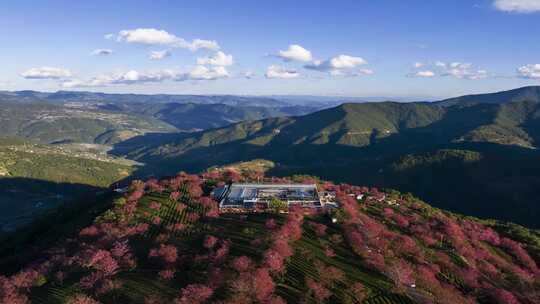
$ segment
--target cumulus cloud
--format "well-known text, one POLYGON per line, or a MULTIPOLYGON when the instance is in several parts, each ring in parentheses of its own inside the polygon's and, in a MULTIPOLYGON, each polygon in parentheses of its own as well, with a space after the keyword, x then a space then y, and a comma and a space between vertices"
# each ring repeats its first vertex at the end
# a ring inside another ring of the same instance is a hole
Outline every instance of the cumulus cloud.
POLYGON ((406 75, 408 77, 418 77, 429 78, 437 76, 442 76, 454 77, 460 79, 466 79, 473 80, 484 79, 490 77, 490 75, 487 70, 481 69, 476 69, 471 63, 455 62, 448 62, 436 61, 435 63, 421 64, 422 65, 414 64, 416 71, 413 72, 406 75), (425 68, 421 70, 420 68, 425 68))
POLYGON ((218 50, 220 47, 216 41, 212 40, 194 39, 191 43, 187 44, 187 48, 191 50, 205 49, 212 50, 218 50))
POLYGON ((271 79, 290 79, 297 78, 301 75, 295 70, 291 69, 287 69, 283 67, 274 65, 268 67, 266 73, 265 72, 265 77, 271 79))
POLYGON ((360 57, 356 57, 345 55, 340 55, 336 57, 335 57, 330 60, 330 66, 336 69, 351 68, 355 67, 359 65, 367 64, 367 61, 360 57))
POLYGON ((284 50, 279 51, 277 56, 281 58, 286 61, 297 61, 308 62, 313 60, 311 52, 301 46, 296 44, 291 44, 293 45, 289 45, 288 49, 283 51, 284 50))
POLYGON ((154 82, 159 82, 174 77, 174 72, 166 70, 155 72, 139 72, 135 70, 129 70, 131 71, 99 75, 89 80, 73 79, 62 83, 61 86, 65 88, 84 87, 98 87, 124 84, 126 85, 130 84, 154 82))
POLYGON ((219 66, 209 68, 204 66, 197 66, 189 72, 178 75, 175 79, 176 81, 193 80, 214 80, 222 78, 226 78, 229 77, 229 74, 225 67, 219 66))
POLYGON ((214 56, 210 57, 198 58, 197 60, 197 64, 202 65, 227 66, 229 66, 233 64, 233 56, 229 54, 229 55, 226 54, 220 51, 218 51, 214 56))
POLYGON ((528 13, 536 12, 540 11, 540 0, 495 0, 493 5, 497 10, 509 12, 528 13))
POLYGON ((204 66, 198 66, 187 72, 183 72, 171 70, 167 70, 144 72, 140 72, 135 70, 131 70, 126 72, 121 72, 99 75, 88 80, 74 79, 69 80, 62 83, 61 86, 65 88, 88 87, 101 87, 117 85, 126 85, 152 83, 167 81, 209 80, 214 80, 229 77, 228 71, 223 67, 216 67, 208 68, 204 66))
POLYGON ((435 73, 433 71, 429 70, 421 70, 423 71, 418 71, 410 75, 410 76, 414 77, 418 77, 427 78, 434 77, 435 75, 435 73))
POLYGON ((373 74, 373 71, 368 69, 364 69, 357 72, 350 70, 357 67, 368 63, 362 57, 357 57, 346 55, 340 55, 323 61, 317 60, 304 66, 304 68, 321 72, 327 72, 334 76, 345 75, 349 76, 360 75, 364 75, 373 74))
POLYGON ((415 62, 413 66, 416 68, 420 68, 424 66, 425 64, 421 62, 415 62))
POLYGON ((471 63, 453 62, 445 65, 445 70, 442 74, 442 76, 452 76, 459 79, 467 79, 472 80, 483 79, 488 77, 488 72, 485 70, 480 70, 474 69, 471 63))
POLYGON ((535 79, 540 79, 540 64, 527 64, 527 65, 519 67, 517 70, 518 74, 518 76, 522 78, 535 79))
POLYGON ((22 73, 21 72, 21 76, 27 79, 59 79, 72 77, 71 71, 67 69, 55 67, 51 67, 43 66, 45 67, 32 68, 22 73))
POLYGON ((190 42, 182 38, 176 36, 164 30, 160 30, 152 28, 136 28, 138 29, 124 30, 120 31, 117 35, 109 34, 105 35, 105 38, 110 39, 115 39, 120 42, 135 43, 151 45, 165 45, 173 47, 184 48, 194 51, 201 49, 218 50, 219 46, 217 42, 212 40, 196 39, 190 42))
POLYGON ((154 60, 161 60, 167 57, 171 56, 171 52, 168 50, 164 50, 160 51, 151 51, 148 56, 149 59, 154 60))
POLYGON ((118 41, 123 41, 131 43, 137 43, 153 45, 171 45, 177 43, 183 39, 180 38, 163 30, 159 30, 151 28, 137 28, 139 29, 127 30, 123 30, 118 33, 117 38, 118 41))
POLYGON ((91 55, 96 56, 102 56, 109 55, 113 53, 113 50, 109 49, 96 49, 91 52, 91 55))

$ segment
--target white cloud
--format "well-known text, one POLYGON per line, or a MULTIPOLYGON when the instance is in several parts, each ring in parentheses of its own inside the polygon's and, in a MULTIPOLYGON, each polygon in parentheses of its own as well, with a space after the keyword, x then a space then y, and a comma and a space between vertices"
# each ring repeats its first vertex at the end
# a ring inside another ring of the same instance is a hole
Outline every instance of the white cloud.
POLYGON ((540 64, 527 64, 527 65, 519 67, 517 70, 519 77, 523 78, 536 79, 540 79, 540 64))
POLYGON ((461 79, 476 80, 483 79, 487 78, 491 76, 487 70, 475 68, 473 64, 469 63, 457 62, 448 62, 436 61, 435 63, 431 63, 419 65, 415 64, 415 68, 419 69, 405 76, 410 77, 417 77, 430 78, 438 76, 447 76, 456 78, 461 79), (425 69, 418 70, 423 67, 425 69))
POLYGON ((204 66, 197 66, 188 72, 183 72, 170 70, 166 70, 146 72, 140 72, 135 70, 131 70, 126 72, 121 72, 99 75, 88 80, 74 79, 63 82, 61 86, 65 88, 86 87, 101 87, 117 85, 126 85, 152 83, 162 82, 167 80, 174 81, 203 80, 214 80, 229 77, 228 71, 223 67, 216 67, 208 68, 204 66))
POLYGON ((414 65, 415 68, 420 68, 424 66, 425 64, 421 62, 415 62, 414 65))
POLYGON ((137 43, 151 45, 165 45, 173 47, 184 48, 194 51, 201 49, 218 50, 219 46, 217 42, 212 40, 195 39, 191 43, 166 31, 152 28, 137 28, 139 29, 123 30, 116 35, 108 34, 104 36, 108 39, 116 38, 116 40, 131 43, 137 43))
POLYGON ((183 39, 180 38, 163 30, 159 30, 151 28, 140 28, 132 30, 123 30, 118 33, 117 38, 118 41, 123 41, 131 43, 139 43, 153 45, 171 45, 177 43, 183 39))
POLYGON ((57 79, 68 78, 72 76, 72 74, 70 70, 62 68, 44 66, 39 68, 32 68, 22 73, 21 72, 21 76, 27 79, 57 79))
POLYGON ((135 70, 129 70, 131 71, 99 75, 87 81, 76 79, 70 80, 62 83, 61 86, 66 88, 83 87, 98 87, 114 85, 143 83, 154 82, 158 82, 173 78, 175 74, 171 71, 167 70, 155 72, 139 72, 135 70))
POLYGON ((540 11, 540 0, 494 0, 493 6, 497 9, 501 11, 511 12, 526 13, 530 13, 540 11))
POLYGON ((436 74, 432 71, 428 70, 421 70, 423 71, 418 71, 410 76, 419 77, 428 78, 436 76, 434 75, 436 74))
POLYGON ((202 65, 206 65, 206 64, 210 65, 221 66, 229 66, 233 64, 233 57, 232 55, 228 55, 220 51, 218 51, 214 56, 210 57, 198 58, 197 60, 197 64, 202 65))
POLYGON ((154 60, 161 60, 167 57, 171 56, 171 52, 168 50, 164 50, 160 51, 151 51, 148 56, 149 59, 154 60))
POLYGON ((308 62, 313 60, 311 52, 301 46, 296 44, 291 44, 293 45, 289 45, 288 49, 284 51, 280 50, 278 53, 278 57, 279 57, 286 61, 297 61, 308 62))
POLYGON ((367 75, 373 75, 374 73, 374 71, 370 69, 360 69, 359 72, 360 74, 367 75))
POLYGON ((323 72, 328 72, 332 75, 345 75, 343 74, 351 75, 351 72, 346 72, 343 70, 355 68, 360 65, 368 64, 362 57, 357 57, 346 55, 340 55, 324 61, 317 60, 312 63, 305 65, 304 68, 318 71, 323 72))
POLYGON ((477 70, 473 69, 472 63, 451 62, 453 63, 446 64, 442 76, 452 76, 459 79, 465 79, 474 80, 483 79, 488 77, 488 72, 485 70, 477 70))
POLYGON ((291 69, 284 69, 286 68, 280 66, 272 65, 267 68, 267 72, 265 73, 265 77, 271 79, 290 79, 297 78, 301 75, 295 70, 291 69))
POLYGON ((217 42, 213 40, 208 40, 196 39, 187 45, 187 48, 194 51, 199 49, 218 50, 220 47, 217 42))
POLYGON ((219 66, 209 68, 204 66, 199 65, 189 72, 177 75, 174 80, 178 81, 189 80, 214 80, 222 78, 226 78, 229 77, 229 74, 225 67, 219 66))
POLYGON ((360 76, 369 75, 373 75, 374 71, 370 69, 361 69, 357 70, 345 69, 336 69, 330 71, 330 75, 335 76, 353 77, 360 76))
POLYGON ((330 61, 331 66, 336 69, 351 68, 352 68, 359 65, 367 64, 367 63, 364 59, 360 57, 356 57, 345 55, 339 55, 339 56, 332 58, 330 61))
POLYGON ((109 49, 96 49, 91 52, 91 55, 96 56, 100 56, 109 55, 113 53, 113 50, 109 49))
POLYGON ((424 77, 445 76, 449 76, 454 77, 460 79, 464 79, 475 80, 488 78, 490 76, 487 70, 481 69, 476 69, 471 63, 455 62, 448 62, 437 61, 431 66, 437 70, 425 70, 410 74, 407 76, 414 77, 424 77))

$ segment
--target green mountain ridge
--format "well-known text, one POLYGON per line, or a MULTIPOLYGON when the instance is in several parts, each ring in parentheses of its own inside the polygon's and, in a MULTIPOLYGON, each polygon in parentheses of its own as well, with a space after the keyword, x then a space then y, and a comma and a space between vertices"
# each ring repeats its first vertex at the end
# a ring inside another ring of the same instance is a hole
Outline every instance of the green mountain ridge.
POLYGON ((505 103, 526 101, 533 102, 540 102, 540 86, 529 86, 493 93, 478 94, 468 95, 446 99, 435 103, 443 106, 462 105, 468 105, 482 103, 491 103, 500 104, 505 103))
POLYGON ((146 169, 153 175, 172 174, 180 170, 198 171, 209 167, 254 159, 266 159, 277 163, 274 174, 308 173, 343 181, 396 188, 412 192, 442 207, 479 216, 488 216, 536 226, 540 207, 529 197, 537 197, 540 183, 535 165, 540 159, 538 151, 540 103, 527 101, 498 104, 483 103, 474 105, 445 107, 426 103, 376 103, 346 104, 303 116, 243 122, 221 128, 186 134, 180 134, 163 137, 152 134, 119 143, 112 152, 147 164, 146 169), (460 164, 461 172, 438 162, 424 163, 413 170, 396 170, 403 156, 423 158, 426 153, 434 157, 447 150, 481 154, 480 161, 460 164), (472 188, 479 189, 474 197, 467 194, 472 188), (506 204, 512 205, 514 210, 505 213, 506 204), (413 175, 418 182, 408 181, 413 175), (444 186, 451 183, 454 189, 444 186))

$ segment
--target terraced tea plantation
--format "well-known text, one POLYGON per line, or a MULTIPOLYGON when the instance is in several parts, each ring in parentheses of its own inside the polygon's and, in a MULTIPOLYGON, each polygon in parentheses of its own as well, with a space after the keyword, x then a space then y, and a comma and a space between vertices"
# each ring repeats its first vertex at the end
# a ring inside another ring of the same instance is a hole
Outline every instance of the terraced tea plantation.
POLYGON ((9 277, 1 277, 0 301, 12 300, 16 303, 132 303, 428 303, 495 303, 493 299, 513 299, 522 303, 535 303, 538 296, 538 234, 527 231, 514 240, 473 219, 467 219, 432 208, 410 196, 360 187, 320 182, 319 187, 336 192, 341 208, 324 212, 295 208, 284 214, 268 212, 250 213, 220 213, 210 191, 220 183, 248 178, 224 172, 199 175, 182 174, 166 180, 134 181, 125 197, 115 201, 113 207, 96 218, 93 224, 81 230, 77 237, 60 242, 30 266, 9 277))

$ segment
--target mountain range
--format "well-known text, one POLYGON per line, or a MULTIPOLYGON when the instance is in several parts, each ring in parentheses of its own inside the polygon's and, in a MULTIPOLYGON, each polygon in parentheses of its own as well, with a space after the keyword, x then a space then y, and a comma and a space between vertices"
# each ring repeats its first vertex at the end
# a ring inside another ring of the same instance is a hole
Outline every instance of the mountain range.
POLYGON ((52 93, 25 91, 0 93, 0 124, 5 135, 40 143, 57 145, 100 144, 99 149, 117 157, 123 157, 145 164, 136 167, 131 178, 170 175, 182 170, 197 172, 211 167, 256 159, 266 159, 276 164, 269 173, 275 175, 312 174, 339 181, 393 188, 411 192, 439 207, 471 215, 508 220, 537 228, 540 207, 535 198, 540 194, 539 160, 540 130, 540 87, 525 87, 514 90, 487 94, 465 96, 433 102, 379 102, 345 103, 329 108, 329 100, 320 101, 263 97, 113 94, 63 91, 52 93))
POLYGON ((463 97, 435 102, 383 102, 345 103, 332 107, 297 103, 260 106, 261 99, 238 99, 238 103, 165 101, 171 96, 147 97, 96 93, 62 92, 10 92, 0 99, 0 125, 10 138, 0 138, 0 241, 0 303, 273 303, 511 303, 538 303, 540 237, 538 219, 540 212, 540 92, 536 86, 506 92, 463 97), (232 182, 259 182, 316 184, 321 193, 334 193, 338 207, 319 212, 291 207, 287 215, 274 209, 251 213, 227 213, 217 207, 216 188, 232 182))
POLYGON ((73 142, 111 144, 139 135, 151 132, 175 132, 199 130, 223 126, 235 122, 281 116, 300 115, 316 111, 318 107, 310 106, 292 105, 268 98, 253 98, 230 96, 138 95, 128 94, 110 94, 83 92, 66 92, 46 93, 31 91, 20 91, 16 92, 0 92, 0 127, 4 132, 3 136, 14 136, 33 140, 42 143, 73 142))
POLYGON ((540 143, 540 96, 536 86, 476 97, 461 97, 462 102, 452 106, 446 101, 431 103, 401 103, 389 102, 346 104, 312 113, 304 116, 271 118, 262 120, 242 122, 220 128, 191 133, 163 135, 155 134, 133 138, 115 145, 114 153, 148 164, 146 174, 171 174, 181 169, 196 171, 212 166, 254 159, 268 159, 278 164, 272 173, 310 173, 337 180, 395 188, 413 192, 441 207, 478 216, 488 216, 510 220, 537 227, 540 206, 534 198, 539 196, 538 154, 537 149, 540 143))

